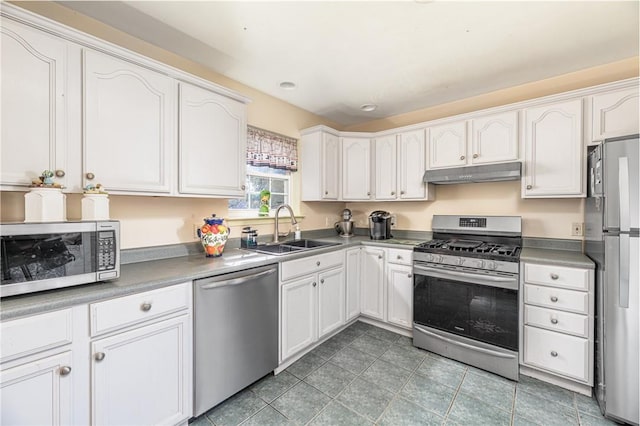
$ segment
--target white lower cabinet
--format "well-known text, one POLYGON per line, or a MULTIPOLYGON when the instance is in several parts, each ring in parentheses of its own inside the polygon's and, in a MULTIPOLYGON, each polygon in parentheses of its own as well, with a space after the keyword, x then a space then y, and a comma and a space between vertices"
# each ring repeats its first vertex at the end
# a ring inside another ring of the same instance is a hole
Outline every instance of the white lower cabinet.
POLYGON ((357 247, 345 250, 345 278, 346 304, 346 321, 349 321, 358 317, 361 311, 360 296, 360 286, 361 274, 360 270, 361 266, 361 247, 357 247))
POLYGON ((411 329, 413 322, 413 278, 411 261, 412 259, 412 252, 408 250, 403 250, 389 249, 388 253, 387 262, 387 322, 405 328, 411 329))
POLYGON ((3 369, 0 375, 0 399, 2 406, 0 418, 0 423, 4 425, 63 425, 72 423, 73 402, 72 397, 72 358, 70 350, 61 353, 28 362, 12 368, 3 369))
POLYGON ((521 313, 523 326, 521 332, 521 354, 520 358, 521 372, 572 390, 589 394, 593 385, 594 341, 594 274, 593 269, 524 262, 521 265, 521 313))
POLYGON ((345 316, 345 282, 344 253, 339 251, 286 262, 281 265, 280 297, 281 301, 280 326, 280 362, 301 351, 346 323, 345 316), (311 264, 316 269, 308 269, 311 264), (316 272, 308 274, 309 270, 316 272))
POLYGON ((178 317, 162 321, 94 341, 91 345, 92 360, 91 375, 91 402, 92 424, 107 425, 138 424, 177 424, 189 418, 191 411, 189 392, 191 392, 189 362, 192 352, 188 339, 191 315, 183 315, 178 317))
POLYGON ((362 249, 361 264, 361 275, 360 279, 361 293, 361 314, 378 320, 385 321, 385 278, 384 274, 385 250, 382 248, 366 246, 362 249))

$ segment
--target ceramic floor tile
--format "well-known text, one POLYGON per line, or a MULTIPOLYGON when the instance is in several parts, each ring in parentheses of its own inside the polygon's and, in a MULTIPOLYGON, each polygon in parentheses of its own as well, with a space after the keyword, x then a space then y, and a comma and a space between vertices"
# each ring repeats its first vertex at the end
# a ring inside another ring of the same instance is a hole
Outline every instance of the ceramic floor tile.
POLYGON ((301 358, 290 366, 284 371, 286 371, 300 379, 304 378, 316 369, 326 362, 326 360, 312 353, 308 353, 301 358))
POLYGON ((410 371, 414 371, 422 362, 426 356, 426 352, 416 348, 402 346, 392 345, 380 358, 394 365, 401 367, 410 371))
POLYGON ((353 324, 346 329, 358 332, 359 334, 363 334, 368 331, 377 328, 379 328, 372 325, 365 323, 361 321, 358 321, 353 324))
POLYGON ((341 340, 334 336, 320 345, 315 349, 311 352, 314 354, 328 360, 336 354, 340 350, 346 346, 352 341, 341 340))
POLYGON ((301 380, 286 371, 283 371, 277 375, 270 374, 255 384, 250 387, 252 391, 266 402, 270 403, 301 380))
POLYGON ((265 402, 250 390, 247 389, 240 392, 207 412, 206 415, 216 426, 234 426, 239 424, 250 417, 262 408, 266 406, 265 402))
POLYGON ((346 370, 347 370, 355 374, 360 374, 376 360, 376 357, 362 352, 356 349, 350 347, 346 347, 337 353, 331 360, 331 362, 346 370))
POLYGON ((336 396, 357 376, 330 362, 328 362, 322 366, 305 378, 305 382, 309 384, 331 397, 336 396))
POLYGON ((341 404, 335 401, 333 401, 323 409, 323 411, 310 422, 309 425, 316 426, 373 426, 373 423, 362 416, 347 408, 341 404))
POLYGON ((459 393, 456 397, 449 413, 448 418, 459 424, 466 425, 472 425, 485 424, 495 426, 508 426, 511 422, 511 412, 502 410, 494 406, 488 404, 478 399, 469 396, 465 394, 459 393))
POLYGON ((439 415, 444 416, 447 412, 453 400, 456 390, 440 383, 416 374, 414 374, 403 388, 401 392, 402 397, 439 415))
POLYGON ((465 376, 459 391, 469 396, 471 396, 498 408, 508 411, 512 411, 515 394, 515 382, 493 380, 485 376, 481 376, 468 371, 465 376))
POLYGON ((517 414, 513 415, 513 420, 512 425, 515 426, 544 426, 539 423, 537 423, 533 421, 523 417, 517 414))
POLYGON ((396 397, 391 403, 377 424, 381 426, 413 426, 415 425, 430 426, 442 425, 444 418, 413 403, 401 397, 396 397))
POLYGON ((578 425, 577 411, 574 407, 570 407, 521 390, 519 384, 516 391, 515 415, 523 418, 531 422, 537 422, 546 426, 552 426, 556 425, 561 426, 578 425))
POLYGON ((372 364, 360 377, 370 382, 374 383, 382 388, 395 394, 400 391, 411 375, 412 372, 379 359, 372 364))
POLYGON ((370 420, 374 422, 380 417, 393 397, 393 394, 367 381, 357 378, 337 397, 339 402, 361 415, 365 416, 370 420))
POLYGON ((378 327, 375 327, 367 331, 367 334, 389 343, 394 343, 402 336, 398 334, 378 327))
POLYGON ((581 414, 585 414, 590 415, 596 417, 601 417, 601 412, 597 402, 594 398, 579 394, 575 394, 576 403, 578 410, 581 414))
POLYGON ((593 416, 581 413, 579 414, 580 420, 580 424, 583 426, 614 426, 618 424, 606 418, 601 415, 593 416))
POLYGON ((285 415, 288 419, 298 423, 304 424, 310 420, 326 406, 330 402, 330 398, 325 395, 321 392, 308 384, 304 382, 300 382, 295 386, 277 399, 271 404, 276 410, 285 415))
POLYGON ((254 415, 242 424, 242 426, 292 426, 295 424, 286 418, 286 417, 270 406, 267 406, 254 415))
POLYGON ((559 403, 570 407, 574 407, 574 393, 570 391, 530 377, 522 375, 520 375, 520 379, 517 385, 517 389, 533 394, 553 402, 559 403))
POLYGON ((416 371, 416 373, 446 385, 453 388, 457 388, 459 386, 463 379, 466 369, 462 364, 437 356, 432 356, 430 353, 423 361, 416 371))
POLYGON ((401 346, 405 346, 414 347, 413 344, 413 339, 409 337, 401 335, 395 342, 394 344, 401 346))
POLYGON ((357 349, 365 353, 370 354, 376 357, 381 356, 391 345, 390 343, 379 339, 369 334, 364 334, 353 341, 350 345, 350 347, 357 349))
POLYGON ((212 422, 208 419, 206 415, 202 415, 189 423, 189 426, 214 426, 212 422))

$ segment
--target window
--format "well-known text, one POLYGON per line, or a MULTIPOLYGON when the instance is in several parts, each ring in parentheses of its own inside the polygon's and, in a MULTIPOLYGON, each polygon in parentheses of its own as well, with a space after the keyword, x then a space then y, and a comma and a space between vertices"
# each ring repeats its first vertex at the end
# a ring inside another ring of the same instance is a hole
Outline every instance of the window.
POLYGON ((275 169, 264 166, 260 167, 256 166, 247 165, 246 186, 246 191, 245 198, 241 199, 230 199, 228 205, 230 211, 252 211, 257 213, 261 203, 260 196, 260 192, 265 189, 271 191, 270 206, 270 210, 284 203, 289 203, 290 185, 290 172, 282 169, 275 169))

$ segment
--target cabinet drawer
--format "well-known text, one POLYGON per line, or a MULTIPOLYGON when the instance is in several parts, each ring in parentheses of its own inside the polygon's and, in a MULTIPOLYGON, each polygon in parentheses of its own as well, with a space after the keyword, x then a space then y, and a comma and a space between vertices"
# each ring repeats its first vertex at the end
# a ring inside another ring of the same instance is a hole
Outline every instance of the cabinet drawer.
POLYGON ((575 268, 547 265, 531 264, 525 263, 524 280, 526 283, 546 285, 588 291, 589 289, 589 281, 588 270, 575 268))
POLYGON ((586 382, 588 382, 589 378, 588 370, 589 364, 588 353, 588 340, 582 338, 540 329, 534 327, 524 326, 524 363, 542 368, 570 377, 586 382))
POLYGON ((293 278, 318 272, 318 271, 341 265, 343 264, 344 252, 340 250, 319 255, 311 256, 282 263, 280 268, 281 274, 281 281, 285 281, 293 278))
POLYGON ((538 307, 529 305, 525 305, 524 310, 524 321, 526 325, 531 325, 566 333, 570 333, 582 337, 588 337, 588 316, 560 311, 551 309, 538 307))
POLYGON ((3 322, 0 325, 1 361, 3 362, 71 343, 72 339, 72 309, 66 309, 3 322))
POLYGON ((188 282, 168 287, 101 302, 90 304, 90 315, 91 337, 110 331, 122 328, 134 324, 146 321, 189 308, 189 287, 192 282, 188 282))
POLYGON ((526 304, 532 304, 560 310, 584 314, 589 314, 589 294, 587 293, 569 290, 525 284, 525 293, 524 300, 526 304))
POLYGON ((408 265, 412 265, 412 251, 408 250, 400 249, 388 249, 388 258, 387 262, 390 263, 408 265))

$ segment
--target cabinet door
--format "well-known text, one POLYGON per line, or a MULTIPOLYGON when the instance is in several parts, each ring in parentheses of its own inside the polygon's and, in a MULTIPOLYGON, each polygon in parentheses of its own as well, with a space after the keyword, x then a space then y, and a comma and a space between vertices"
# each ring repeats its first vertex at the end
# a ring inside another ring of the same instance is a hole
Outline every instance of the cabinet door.
POLYGON ((384 249, 365 247, 362 250, 361 287, 361 314, 381 320, 385 321, 384 290, 384 285, 385 281, 384 276, 384 249))
POLYGON ((580 197, 585 195, 583 143, 582 132, 582 99, 578 99, 560 103, 525 109, 525 140, 524 144, 525 150, 524 175, 522 181, 524 198, 547 197, 580 197))
POLYGON ((224 196, 244 196, 246 151, 246 109, 244 104, 213 92, 186 83, 180 82, 179 139, 179 192, 185 194, 224 196))
POLYGON ((508 112, 479 118, 471 120, 472 132, 471 155, 470 164, 480 164, 518 160, 518 114, 516 110, 508 112))
POLYGON ((388 300, 387 305, 388 309, 387 314, 387 320, 391 323, 406 328, 412 328, 413 320, 412 308, 413 304, 413 279, 411 266, 394 264, 388 264, 387 278, 388 300))
POLYGON ((95 176, 93 183, 102 183, 111 193, 169 193, 172 189, 175 136, 175 82, 169 77, 101 53, 85 50, 84 55, 84 164, 85 179, 89 173, 95 176))
POLYGON ((188 419, 191 415, 191 363, 192 351, 190 334, 191 316, 185 315, 167 320, 95 341, 91 345, 93 359, 91 368, 92 384, 91 400, 92 424, 107 425, 177 424, 188 419))
POLYGON ((422 179, 426 168, 425 164, 426 159, 425 129, 415 131, 400 133, 398 140, 398 147, 399 157, 398 166, 399 198, 404 200, 432 198, 434 194, 426 194, 427 188, 422 179))
POLYGON ((609 138, 636 134, 640 133, 640 129, 639 93, 638 87, 634 87, 629 89, 596 95, 592 97, 592 140, 598 141, 609 138))
POLYGON ((281 347, 281 360, 285 359, 308 346, 316 340, 316 301, 317 275, 313 274, 287 283, 281 286, 281 333, 280 337, 281 347))
POLYGON ((375 184, 375 196, 376 200, 394 200, 398 197, 397 192, 397 150, 396 135, 391 135, 378 138, 375 141, 375 172, 374 176, 375 184))
POLYGON ((345 324, 345 278, 344 267, 327 271, 318 274, 318 338, 321 338, 327 334, 345 324))
POLYGON ((72 374, 78 374, 72 370, 72 361, 71 352, 65 352, 60 354, 37 360, 4 370, 0 374, 0 399, 3 403, 0 412, 1 425, 62 425, 71 424, 72 412, 72 374))
POLYGON ((441 168, 467 165, 467 126, 466 121, 461 121, 452 123, 431 127, 429 131, 429 168, 441 168))
POLYGON ((345 261, 346 265, 346 276, 345 280, 346 284, 346 321, 350 321, 360 315, 360 297, 361 267, 361 247, 346 250, 346 257, 345 261))
POLYGON ((340 161, 340 149, 338 136, 327 133, 323 133, 321 148, 322 152, 322 163, 321 167, 322 177, 322 194, 320 198, 330 200, 337 200, 339 196, 339 183, 340 161))
MULTIPOLYGON (((67 109, 67 72, 69 64, 69 50, 67 42, 45 33, 4 18, 0 27, 1 61, 2 65, 1 80, 2 93, 1 100, 1 125, 0 182, 4 189, 16 189, 28 187, 33 179, 41 175, 44 168, 67 173, 67 109)), ((68 176, 55 178, 56 182, 66 185, 68 176)))
POLYGON ((369 139, 359 138, 342 138, 342 199, 347 200, 369 200, 371 196, 371 144, 369 139))

